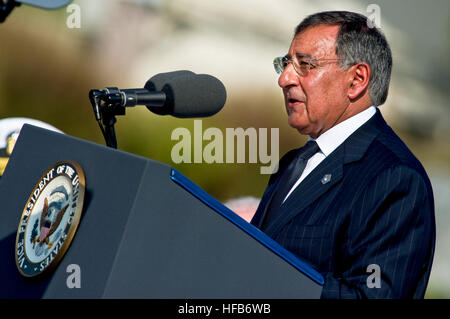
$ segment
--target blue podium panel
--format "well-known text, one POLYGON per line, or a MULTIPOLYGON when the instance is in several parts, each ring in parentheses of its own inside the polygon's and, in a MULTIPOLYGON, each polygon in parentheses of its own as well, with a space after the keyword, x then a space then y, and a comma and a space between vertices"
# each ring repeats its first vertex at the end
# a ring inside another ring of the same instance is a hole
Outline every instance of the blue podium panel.
POLYGON ((253 226, 247 223, 170 166, 144 158, 65 135, 26 125, 22 131, 4 175, 0 182, 0 282, 0 298, 320 298, 323 281, 322 276, 253 226), (16 233, 24 206, 36 183, 45 171, 57 162, 65 160, 77 161, 86 174, 86 193, 82 219, 70 247, 57 267, 33 278, 26 278, 19 274, 15 264, 14 253, 16 233), (67 285, 69 265, 79 265, 81 288, 71 288, 67 285))

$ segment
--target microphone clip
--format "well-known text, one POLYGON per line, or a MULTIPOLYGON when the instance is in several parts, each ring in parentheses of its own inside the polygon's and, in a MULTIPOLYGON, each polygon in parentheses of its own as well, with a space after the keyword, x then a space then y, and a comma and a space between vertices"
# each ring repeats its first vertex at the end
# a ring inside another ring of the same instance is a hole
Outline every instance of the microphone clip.
POLYGON ((117 87, 108 87, 103 90, 98 90, 94 89, 89 91, 89 97, 94 113, 96 119, 99 125, 107 146, 117 149, 117 139, 115 133, 114 125, 117 121, 115 116, 120 115, 125 115, 125 106, 122 105, 122 95, 120 91, 117 87))

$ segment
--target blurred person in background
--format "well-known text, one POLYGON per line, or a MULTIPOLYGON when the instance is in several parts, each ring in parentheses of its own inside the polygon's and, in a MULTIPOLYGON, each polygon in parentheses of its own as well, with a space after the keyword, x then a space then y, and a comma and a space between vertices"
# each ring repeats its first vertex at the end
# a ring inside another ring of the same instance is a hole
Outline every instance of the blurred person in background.
POLYGON ((274 66, 279 75, 278 83, 284 94, 288 123, 301 134, 309 136, 307 143, 301 148, 290 151, 281 158, 278 171, 271 176, 256 213, 251 222, 283 246, 308 262, 325 277, 321 298, 423 298, 428 283, 435 247, 435 224, 433 195, 430 182, 422 165, 384 120, 379 108, 387 98, 392 66, 391 50, 384 35, 375 27, 371 27, 365 16, 353 12, 335 11, 312 14, 298 25, 287 55, 274 59, 274 66))
POLYGON ((0 120, 0 179, 3 174, 5 170, 10 157, 13 151, 14 146, 18 138, 23 125, 28 124, 61 133, 63 132, 51 125, 41 121, 34 119, 18 117, 11 118, 7 118, 0 120))

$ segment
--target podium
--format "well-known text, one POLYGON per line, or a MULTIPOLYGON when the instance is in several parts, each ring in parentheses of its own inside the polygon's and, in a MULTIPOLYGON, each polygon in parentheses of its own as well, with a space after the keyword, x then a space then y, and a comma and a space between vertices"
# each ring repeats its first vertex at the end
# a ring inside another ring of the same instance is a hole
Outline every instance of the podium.
POLYGON ((0 185, 0 298, 157 298, 178 299, 195 298, 304 299, 320 298, 324 278, 306 263, 282 247, 258 229, 242 219, 180 173, 165 164, 69 136, 28 125, 24 125, 0 185), (55 163, 64 160, 77 161, 83 169, 86 177, 84 206, 80 224, 69 248, 56 268, 30 278, 20 275, 15 263, 15 241, 21 215, 28 197, 44 172, 55 163), (70 288, 68 283, 70 265, 78 265, 80 272, 80 288, 70 288))

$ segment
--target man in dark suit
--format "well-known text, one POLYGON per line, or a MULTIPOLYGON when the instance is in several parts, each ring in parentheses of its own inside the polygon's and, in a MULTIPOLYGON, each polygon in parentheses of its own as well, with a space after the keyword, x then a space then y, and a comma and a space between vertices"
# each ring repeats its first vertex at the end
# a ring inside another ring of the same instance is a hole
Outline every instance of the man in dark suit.
POLYGON ((379 30, 368 26, 366 17, 352 12, 322 12, 308 17, 298 25, 287 56, 274 59, 274 65, 280 76, 278 82, 283 91, 289 125, 310 138, 305 146, 287 153, 280 161, 278 171, 271 176, 257 211, 251 222, 279 243, 321 272, 325 279, 321 298, 423 298, 428 282, 434 253, 435 239, 434 203, 431 185, 423 167, 407 147, 385 122, 378 108, 387 98, 392 62, 391 52, 388 43, 379 30))

